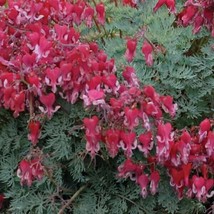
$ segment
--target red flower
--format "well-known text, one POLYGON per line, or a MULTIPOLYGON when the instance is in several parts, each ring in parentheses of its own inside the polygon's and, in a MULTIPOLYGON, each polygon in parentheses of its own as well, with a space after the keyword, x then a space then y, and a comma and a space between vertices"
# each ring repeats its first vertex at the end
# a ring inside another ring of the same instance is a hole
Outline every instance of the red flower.
POLYGON ((136 53, 137 41, 136 39, 127 39, 127 43, 126 44, 127 48, 125 54, 125 58, 129 63, 132 62, 134 57, 136 53))
POLYGON ((149 179, 147 175, 145 174, 143 174, 139 176, 137 180, 137 183, 140 185, 141 189, 141 194, 143 198, 146 198, 148 194, 147 189, 147 187, 149 183, 149 179))
POLYGON ((92 27, 94 13, 94 9, 90 7, 87 7, 84 11, 83 16, 86 21, 86 26, 90 28, 92 27))
POLYGON ((28 126, 29 131, 28 138, 32 143, 35 146, 38 142, 38 140, 40 137, 41 136, 40 129, 41 126, 39 121, 30 121, 29 125, 28 126))
POLYGON ((50 120, 51 118, 54 112, 55 113, 60 107, 61 106, 56 106, 54 110, 53 107, 53 105, 55 101, 55 94, 51 93, 48 93, 50 94, 40 96, 40 100, 43 105, 45 105, 46 109, 45 109, 41 106, 39 106, 39 108, 44 114, 48 114, 47 115, 50 120))
POLYGON ((156 194, 158 186, 158 184, 160 180, 160 176, 158 171, 153 171, 150 176, 150 190, 152 195, 156 194))
POLYGON ((121 131, 117 130, 110 129, 106 131, 105 136, 105 141, 106 147, 109 153, 110 157, 114 158, 117 154, 119 149, 118 147, 120 139, 120 132, 121 131))
POLYGON ((86 149, 89 153, 90 152, 91 157, 94 158, 96 154, 100 149, 99 141, 101 140, 100 128, 98 124, 99 122, 99 120, 97 116, 93 116, 92 118, 84 118, 83 122, 85 126, 86 132, 85 131, 86 143, 86 149))
POLYGON ((143 152, 145 157, 148 157, 149 151, 151 151, 153 146, 152 135, 151 131, 144 133, 139 136, 139 140, 141 144, 138 145, 138 149, 142 152, 143 152))
POLYGON ((0 209, 2 209, 3 203, 5 199, 5 198, 4 194, 0 194, 0 209))
POLYGON ((14 117, 18 117, 20 112, 23 112, 25 109, 25 92, 22 91, 18 94, 16 94, 12 97, 10 109, 14 111, 13 115, 14 117))
POLYGON ((48 68, 46 71, 45 82, 47 85, 52 87, 52 92, 55 93, 56 93, 57 89, 58 88, 56 88, 58 84, 59 86, 62 82, 61 70, 60 69, 56 67, 57 68, 52 69, 48 68))
POLYGON ((40 160, 41 159, 35 158, 32 160, 28 160, 30 161, 24 160, 23 160, 19 163, 19 167, 17 171, 17 176, 22 179, 21 180, 20 182, 23 187, 24 184, 28 184, 26 185, 31 186, 33 181, 36 179, 42 180, 41 179, 43 178, 44 174, 44 168, 41 163, 40 160))
POLYGON ((133 67, 129 66, 127 66, 123 72, 123 74, 122 72, 123 77, 130 87, 139 87, 139 81, 136 75, 135 70, 133 67))
POLYGON ((96 9, 98 21, 101 25, 104 25, 105 23, 105 5, 102 3, 100 3, 96 5, 96 9))
POLYGON ((100 91, 92 89, 93 90, 89 90, 87 94, 82 96, 82 99, 83 97, 85 107, 89 106, 93 104, 94 105, 104 104, 105 102, 104 97, 105 95, 103 91, 101 89, 100 91))
POLYGON ((205 145, 206 150, 209 157, 212 157, 210 156, 214 155, 214 132, 209 131, 207 141, 205 145))
POLYGON ((132 150, 136 149, 137 145, 136 134, 133 132, 127 133, 123 131, 121 131, 121 136, 120 134, 121 139, 120 144, 119 144, 122 149, 123 149, 125 154, 127 157, 131 157, 132 155, 132 150))
POLYGON ((118 167, 118 173, 119 171, 118 177, 120 177, 125 178, 130 177, 131 180, 135 180, 141 175, 144 168, 144 166, 142 165, 138 165, 134 163, 133 162, 131 159, 126 159, 124 163, 118 167))
POLYGON ((170 123, 165 123, 167 124, 160 124, 158 125, 157 138, 157 145, 156 150, 159 162, 164 162, 162 161, 168 160, 170 153, 171 145, 172 147, 174 133, 172 131, 172 127, 170 123))
POLYGON ((207 200, 208 192, 214 185, 214 183, 213 179, 210 179, 206 180, 205 178, 196 176, 195 174, 192 179, 192 191, 196 196, 199 201, 204 202, 207 200))
POLYGON ((205 138, 207 137, 208 131, 209 131, 211 127, 210 121, 209 119, 205 119, 200 123, 199 128, 199 142, 200 142, 205 138))
POLYGON ((170 96, 160 96, 160 99, 162 103, 162 107, 165 112, 168 113, 173 117, 174 117, 177 109, 177 104, 173 104, 173 98, 170 96))
POLYGON ((133 130, 134 128, 134 127, 138 126, 139 122, 138 115, 139 117, 139 110, 136 108, 131 109, 127 107, 125 107, 124 112, 125 112, 125 116, 124 125, 127 126, 128 129, 133 130))
POLYGON ((142 52, 145 58, 145 59, 147 66, 151 67, 153 64, 153 56, 152 54, 153 50, 153 46, 146 40, 145 40, 142 46, 142 52))
POLYGON ((163 7, 161 6, 166 5, 170 12, 172 13, 176 13, 175 4, 175 0, 158 0, 158 1, 153 10, 154 10, 155 13, 160 7, 163 7))

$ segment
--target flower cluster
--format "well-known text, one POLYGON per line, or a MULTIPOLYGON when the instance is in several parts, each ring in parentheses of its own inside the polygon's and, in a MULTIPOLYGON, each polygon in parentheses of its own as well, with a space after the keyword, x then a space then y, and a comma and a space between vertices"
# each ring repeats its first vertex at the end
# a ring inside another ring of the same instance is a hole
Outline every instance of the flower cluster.
POLYGON ((214 11, 213 6, 214 8, 214 4, 213 0, 196 0, 198 1, 187 0, 184 5, 185 6, 183 10, 177 15, 178 19, 178 24, 179 24, 185 27, 189 25, 193 25, 193 33, 198 33, 201 29, 202 26, 205 26, 210 32, 211 30, 211 35, 214 36, 214 30, 213 25, 214 17, 213 13, 214 11))
POLYGON ((17 175, 20 179, 21 181, 21 185, 28 184, 26 185, 31 186, 33 181, 37 179, 40 180, 43 178, 44 174, 44 168, 42 164, 41 165, 41 160, 39 157, 35 157, 29 160, 23 160, 19 163, 19 167, 17 171, 17 175))
MULTIPOLYGON (((101 151, 101 142, 105 146, 110 157, 115 158, 119 153, 124 155, 125 161, 118 168, 118 176, 122 178, 129 177, 140 186, 142 196, 147 197, 149 187, 151 194, 156 194, 160 177, 159 168, 164 166, 168 171, 171 181, 171 185, 175 186, 180 198, 186 193, 188 197, 195 197, 204 202, 209 197, 213 195, 214 180, 210 176, 214 170, 214 133, 211 129, 212 125, 208 118, 200 124, 199 130, 191 130, 191 134, 184 129, 181 133, 174 131, 172 125, 164 122, 164 115, 168 114, 174 118, 177 107, 172 97, 167 95, 163 96, 156 92, 152 86, 141 86, 133 67, 129 66, 124 66, 122 74, 123 79, 122 83, 117 76, 114 59, 109 59, 106 53, 98 48, 98 44, 94 42, 84 42, 75 27, 84 24, 89 28, 105 24, 105 7, 103 3, 92 6, 83 0, 75 1, 44 1, 40 0, 16 1, 10 0, 6 8, 1 3, 0 24, 0 106, 13 112, 14 117, 18 117, 23 112, 28 111, 30 115, 28 123, 28 138, 34 148, 38 144, 41 134, 41 125, 44 119, 51 119, 60 106, 56 104, 59 97, 72 104, 81 99, 85 109, 92 108, 95 115, 88 118, 84 118, 83 122, 85 129, 86 151, 90 154, 92 159, 101 151), (137 153, 142 156, 142 164, 134 160, 137 153)), ((21 185, 26 184, 30 187, 34 180, 43 178, 45 171, 41 157, 33 154, 32 158, 25 158, 19 164, 17 174, 21 181, 21 185)), ((145 37, 142 46, 142 53, 148 66, 153 66, 153 54, 155 46, 145 37)), ((127 38, 125 57, 128 62, 132 62, 136 54, 137 38, 127 38)), ((154 9, 155 12, 163 5, 167 6, 171 13, 175 13, 175 0, 159 0, 154 9)), ((184 12, 178 16, 187 24, 194 19, 184 12)), ((130 1, 124 0, 122 4, 136 7, 138 1, 130 1)), ((187 9, 191 3, 196 5, 188 0, 187 9)))

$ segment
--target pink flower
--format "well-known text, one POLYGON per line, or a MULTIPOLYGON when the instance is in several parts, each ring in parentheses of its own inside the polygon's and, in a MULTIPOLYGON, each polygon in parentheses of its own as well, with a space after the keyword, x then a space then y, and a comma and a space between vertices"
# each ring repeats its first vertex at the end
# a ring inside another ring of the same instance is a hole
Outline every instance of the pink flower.
POLYGON ((173 104, 173 98, 170 96, 160 96, 160 98, 162 105, 163 110, 167 113, 168 113, 173 117, 174 117, 177 109, 177 104, 173 104))
POLYGON ((203 139, 207 137, 208 131, 209 131, 211 127, 210 121, 209 119, 205 119, 200 123, 199 128, 199 142, 202 142, 203 139))
POLYGON ((127 66, 123 72, 122 75, 125 80, 128 84, 129 86, 138 87, 139 87, 139 81, 136 75, 135 69, 133 67, 129 66, 127 66))
POLYGON ((125 112, 125 116, 124 125, 127 126, 128 129, 133 130, 134 128, 134 127, 138 126, 139 122, 138 115, 139 117, 139 110, 136 108, 130 109, 129 107, 125 107, 124 112, 125 112))
POLYGON ((141 175, 144 168, 144 166, 142 165, 138 165, 134 163, 133 162, 131 159, 126 159, 124 163, 118 167, 118 173, 119 171, 118 177, 120 177, 125 178, 130 177, 131 180, 135 180, 141 175))
POLYGON ((87 94, 82 96, 83 98, 85 107, 92 105, 97 105, 106 103, 105 102, 104 97, 105 95, 103 91, 101 89, 100 91, 92 89, 93 90, 89 90, 87 94))
POLYGON ((102 3, 100 3, 96 5, 96 9, 98 21, 101 25, 104 25, 105 23, 105 5, 102 3))
POLYGON ((23 112, 25 109, 25 93, 26 92, 22 91, 18 94, 15 94, 12 99, 11 102, 10 108, 14 111, 13 115, 14 117, 18 117, 20 112, 23 112))
POLYGON ((161 7, 164 5, 166 5, 170 12, 172 13, 176 13, 175 4, 175 0, 158 0, 158 1, 153 10, 155 12, 161 7))
POLYGON ((209 131, 207 141, 205 145, 206 150, 209 157, 212 157, 210 156, 214 155, 214 132, 209 131))
POLYGON ((145 58, 145 59, 147 66, 151 67, 153 64, 153 56, 152 54, 153 50, 153 46, 146 40, 145 40, 142 46, 142 52, 145 58))
POLYGON ((58 86, 63 83, 62 82, 61 70, 58 68, 56 67, 53 69, 48 68, 45 73, 46 73, 45 80, 45 82, 47 85, 52 87, 52 92, 55 93, 56 93, 57 89, 57 85, 58 86))
POLYGON ((139 136, 139 140, 141 144, 138 145, 138 149, 142 152, 143 152, 145 157, 148 157, 149 151, 151 151, 153 146, 152 135, 151 131, 147 131, 149 132, 144 133, 139 136))
POLYGON ((61 106, 56 106, 54 110, 53 105, 55 101, 55 94, 51 93, 48 93, 50 94, 40 96, 40 100, 42 104, 47 108, 45 110, 44 107, 40 106, 39 107, 39 108, 44 114, 48 114, 47 115, 50 120, 52 116, 60 107, 61 106))
POLYGON ((150 190, 152 195, 155 195, 157 192, 158 185, 160 180, 160 175, 158 171, 153 171, 150 176, 150 190))
POLYGON ((120 134, 121 140, 119 144, 119 146, 123 149, 125 154, 127 157, 131 157, 133 152, 131 151, 135 149, 136 149, 137 145, 136 134, 133 132, 127 133, 123 131, 121 131, 121 136, 120 134))
POLYGON ((86 149, 89 153, 90 152, 91 157, 94 158, 96 154, 100 149, 99 141, 101 140, 101 137, 99 124, 99 120, 97 116, 93 116, 92 118, 84 118, 83 122, 85 126, 86 132, 85 130, 86 145, 86 149))
POLYGON ((192 167, 192 163, 186 163, 188 164, 183 164, 181 167, 183 171, 184 183, 187 188, 189 185, 189 178, 191 171, 192 167))
POLYGON ((172 131, 172 127, 170 123, 165 123, 167 124, 160 124, 158 125, 157 138, 157 145, 156 150, 159 162, 162 162, 168 159, 170 154, 170 150, 173 143, 173 139, 174 133, 172 131))
POLYGON ((105 136, 105 141, 106 147, 109 153, 110 157, 114 158, 117 154, 119 149, 118 147, 120 139, 120 132, 121 131, 117 130, 110 129, 106 131, 105 136))
POLYGON ((33 181, 36 179, 42 180, 41 179, 43 178, 44 174, 44 168, 41 163, 40 160, 41 159, 35 158, 34 159, 27 161, 28 160, 23 160, 19 163, 19 167, 17 171, 17 176, 22 179, 21 180, 20 182, 23 187, 24 184, 28 184, 26 185, 31 186, 33 181))
POLYGON ((30 140, 34 146, 38 143, 38 139, 40 138, 41 134, 40 130, 41 126, 40 122, 38 121, 30 121, 28 126, 29 132, 28 136, 28 140, 30 140))
POLYGON ((126 44, 127 48, 125 54, 125 58, 129 63, 132 62, 134 57, 136 53, 137 41, 136 39, 127 39, 127 43, 126 44))
POLYGON ((91 7, 87 7, 84 11, 83 16, 86 21, 86 26, 90 28, 92 27, 94 13, 94 9, 91 7))
POLYGON ((143 198, 146 198, 148 194, 147 187, 149 183, 149 179, 147 175, 145 174, 143 174, 139 176, 137 180, 137 184, 139 184, 141 189, 141 194, 143 198))
POLYGON ((207 180, 202 177, 197 177, 199 176, 194 175, 192 179, 192 191, 196 196, 199 201, 204 202, 207 200, 207 196, 209 196, 208 191, 214 186, 214 182, 213 179, 209 179, 207 180))

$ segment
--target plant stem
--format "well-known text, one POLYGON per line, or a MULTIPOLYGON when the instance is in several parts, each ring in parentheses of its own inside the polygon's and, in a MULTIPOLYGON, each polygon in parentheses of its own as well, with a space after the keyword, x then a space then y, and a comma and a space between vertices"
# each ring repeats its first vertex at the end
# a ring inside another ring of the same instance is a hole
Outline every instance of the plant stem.
POLYGON ((65 209, 70 206, 70 205, 79 195, 87 186, 87 184, 83 186, 76 192, 75 193, 67 202, 67 203, 63 205, 61 209, 59 210, 58 214, 63 214, 65 209))

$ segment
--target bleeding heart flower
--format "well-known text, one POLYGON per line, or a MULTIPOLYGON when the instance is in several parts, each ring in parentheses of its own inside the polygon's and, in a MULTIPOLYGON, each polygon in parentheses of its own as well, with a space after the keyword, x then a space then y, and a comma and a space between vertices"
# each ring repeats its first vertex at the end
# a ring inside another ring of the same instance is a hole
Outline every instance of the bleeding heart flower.
POLYGON ((86 138, 86 149, 89 153, 90 152, 91 157, 94 158, 96 154, 100 149, 99 141, 101 140, 101 137, 99 124, 99 120, 97 116, 93 116, 92 118, 84 118, 83 122, 85 126, 86 132, 85 136, 86 138))
POLYGON ((210 156, 214 155, 214 132, 209 131, 207 141, 205 145, 206 150, 209 157, 212 157, 210 156))
POLYGON ((148 175, 144 174, 143 174, 139 176, 137 180, 137 184, 139 184, 141 188, 141 194, 143 198, 146 198, 148 194, 147 187, 149 183, 149 180, 148 175))
POLYGON ((101 25, 104 25, 105 23, 105 5, 102 3, 100 3, 96 5, 96 9, 98 21, 101 25))
POLYGON ((105 141, 106 147, 109 153, 110 157, 114 158, 117 154, 119 149, 118 147, 120 139, 120 132, 121 131, 117 130, 110 129, 106 131, 105 136, 105 141))
POLYGON ((158 171, 153 171, 150 176, 150 191, 152 195, 155 195, 157 192, 158 185, 160 180, 160 175, 158 171))
POLYGON ((123 77, 129 86, 138 87, 139 87, 139 81, 136 75, 135 69, 134 68, 130 66, 126 66, 126 67, 122 74, 123 76, 123 77))
POLYGON ((160 99, 162 103, 162 107, 165 112, 168 113, 173 117, 174 117, 177 109, 177 104, 173 104, 173 98, 170 96, 160 96, 160 99))
POLYGON ((145 58, 145 59, 147 66, 151 67, 153 64, 153 56, 152 54, 153 50, 153 46, 146 40, 145 40, 142 46, 142 52, 145 58))
POLYGON ((127 133, 123 131, 121 131, 121 136, 120 134, 121 140, 119 144, 119 146, 123 149, 125 154, 127 157, 131 157, 132 155, 132 150, 136 149, 137 145, 136 134, 133 132, 127 133))
POLYGON ((127 39, 127 43, 126 44, 127 48, 125 54, 125 58, 129 63, 132 62, 134 57, 135 57, 137 44, 137 40, 135 39, 127 39))
POLYGON ((127 126, 128 129, 133 130, 134 128, 134 127, 138 126, 139 122, 138 115, 139 117, 139 110, 136 108, 131 109, 127 107, 125 107, 124 112, 125 112, 125 116, 124 125, 127 126))
POLYGON ((44 168, 41 163, 40 159, 36 158, 33 159, 28 161, 27 160, 23 160, 19 163, 19 167, 17 171, 17 176, 22 179, 21 180, 20 182, 22 186, 26 183, 29 187, 30 185, 31 187, 33 180, 37 179, 41 180, 43 178, 44 174, 44 168))
POLYGON ((40 138, 41 134, 40 130, 41 126, 40 122, 38 121, 30 121, 28 126, 29 132, 28 136, 28 140, 30 140, 34 146, 38 143, 38 139, 40 138))
POLYGON ((46 74, 45 81, 47 85, 52 87, 52 92, 55 93, 56 93, 57 89, 57 86, 61 84, 62 82, 61 70, 60 69, 56 67, 57 68, 52 69, 48 68, 46 71, 46 74))
POLYGON ((118 177, 120 177, 125 178, 130 177, 131 180, 135 180, 139 178, 138 177, 142 174, 144 167, 143 165, 138 165, 134 163, 133 162, 131 159, 126 159, 124 163, 118 167, 118 173, 119 171, 118 177))
POLYGON ((139 136, 139 140, 141 144, 138 145, 138 149, 142 152, 143 152, 145 157, 148 157, 149 151, 151 151, 153 147, 153 144, 152 135, 151 131, 147 131, 149 132, 144 133, 139 136))
POLYGON ((207 137, 208 131, 209 131, 211 127, 210 121, 209 119, 205 119, 200 123, 199 128, 199 142, 202 142, 203 139, 207 137))
POLYGON ((40 106, 39 107, 39 108, 41 111, 42 112, 45 114, 47 114, 48 118, 51 119, 51 118, 56 111, 60 108, 60 106, 56 106, 54 110, 53 107, 53 105, 55 101, 55 94, 53 93, 48 93, 50 94, 40 96, 40 100, 42 104, 47 108, 45 110, 44 107, 40 106))
POLYGON ((166 5, 170 12, 172 13, 176 13, 175 4, 175 0, 158 0, 158 1, 153 10, 155 12, 161 7, 164 5, 166 5))

